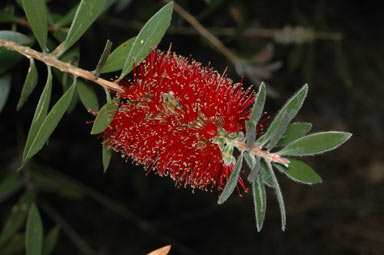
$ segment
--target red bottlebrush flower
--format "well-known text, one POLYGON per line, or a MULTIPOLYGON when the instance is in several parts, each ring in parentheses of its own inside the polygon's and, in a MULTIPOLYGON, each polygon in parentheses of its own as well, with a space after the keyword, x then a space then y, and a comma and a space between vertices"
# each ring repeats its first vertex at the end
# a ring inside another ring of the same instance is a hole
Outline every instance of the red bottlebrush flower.
MULTIPOLYGON (((161 176, 168 175, 175 180, 178 186, 182 185, 194 188, 204 189, 217 187, 221 190, 231 174, 233 167, 233 163, 226 164, 222 157, 222 151, 215 139, 226 135, 240 132, 245 130, 245 123, 250 113, 250 108, 256 95, 249 90, 245 91, 241 88, 241 83, 233 84, 232 80, 207 67, 202 67, 200 63, 177 55, 168 51, 167 53, 154 49, 147 58, 133 70, 133 80, 126 79, 119 83, 125 91, 119 94, 121 101, 114 118, 109 126, 102 135, 105 144, 114 150, 120 152, 123 157, 131 158, 136 162, 144 165, 148 172, 153 170, 161 176)), ((239 184, 245 189, 244 184, 240 178, 239 184)))

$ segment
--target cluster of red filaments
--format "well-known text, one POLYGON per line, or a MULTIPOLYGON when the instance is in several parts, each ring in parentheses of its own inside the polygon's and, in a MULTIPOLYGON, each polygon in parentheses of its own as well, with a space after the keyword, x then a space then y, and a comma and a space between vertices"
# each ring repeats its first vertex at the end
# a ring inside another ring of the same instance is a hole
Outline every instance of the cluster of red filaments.
MULTIPOLYGON (((143 164, 148 172, 154 171, 161 176, 168 175, 175 180, 178 186, 184 185, 194 188, 205 189, 217 187, 221 190, 232 172, 233 164, 227 166, 222 159, 222 152, 217 144, 211 141, 221 132, 236 133, 245 130, 245 123, 250 113, 250 109, 255 97, 254 93, 249 90, 243 91, 241 83, 233 84, 232 80, 193 60, 182 57, 168 51, 167 53, 154 49, 147 58, 133 70, 133 76, 132 80, 125 79, 119 83, 125 91, 118 95, 121 100, 115 116, 110 125, 102 135, 105 144, 114 150, 120 152, 123 157, 130 158, 137 163, 143 164)), ((245 189, 243 182, 240 177, 239 184, 245 189)))

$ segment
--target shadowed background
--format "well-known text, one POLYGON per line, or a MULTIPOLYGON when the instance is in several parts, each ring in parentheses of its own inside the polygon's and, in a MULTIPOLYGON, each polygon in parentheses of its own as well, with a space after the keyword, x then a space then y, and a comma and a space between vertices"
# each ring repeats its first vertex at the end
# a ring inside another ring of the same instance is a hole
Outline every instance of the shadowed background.
MULTIPOLYGON (((266 110, 272 118, 286 100, 305 83, 309 83, 309 95, 295 120, 312 122, 314 131, 337 130, 353 132, 353 137, 336 151, 303 159, 324 179, 322 184, 308 186, 295 183, 278 173, 287 211, 287 231, 281 232, 278 205, 272 190, 267 188, 268 200, 266 218, 262 232, 257 233, 251 194, 245 193, 242 198, 235 194, 222 206, 217 205, 218 192, 208 192, 174 187, 174 182, 167 177, 162 178, 152 173, 146 175, 142 167, 126 162, 115 152, 107 173, 102 171, 100 139, 89 134, 93 118, 79 103, 70 115, 66 115, 44 148, 35 158, 29 167, 57 179, 71 183, 58 191, 49 189, 38 195, 45 230, 59 222, 79 235, 61 233, 55 255, 82 254, 79 244, 97 254, 143 254, 167 244, 172 244, 171 254, 380 254, 384 251, 383 207, 384 161, 381 145, 384 139, 383 75, 384 71, 383 23, 380 17, 379 7, 369 1, 357 4, 346 1, 331 3, 327 1, 256 1, 236 0, 186 1, 176 1, 222 41, 233 53, 248 61, 249 73, 242 73, 220 52, 194 29, 178 14, 174 13, 170 29, 159 45, 160 49, 167 50, 172 42, 172 50, 181 55, 192 57, 205 65, 209 64, 221 73, 227 68, 228 77, 238 82, 244 77, 244 86, 263 80, 272 88, 273 97, 267 98, 266 110), (288 25, 304 27, 319 32, 331 34, 342 33, 342 41, 331 38, 302 43, 281 44, 274 37, 260 32, 280 30, 288 25)), ((142 25, 162 6, 161 1, 132 1, 119 11, 115 6, 101 16, 80 41, 80 67, 93 70, 108 38, 117 45, 137 34, 142 25)), ((38 64, 41 76, 36 90, 22 111, 14 112, 27 66, 27 59, 12 71, 21 73, 19 80, 14 80, 10 97, 0 117, 1 150, 0 157, 0 179, 5 171, 17 168, 25 139, 44 78, 44 65, 38 64)), ((58 13, 66 13, 73 5, 75 1, 49 1, 48 7, 58 13)), ((5 218, 17 195, 12 199, 1 201, 0 220, 5 218)), ((103 90, 97 88, 100 100, 104 100, 103 90)), ((54 93, 53 101, 60 97, 54 93)))

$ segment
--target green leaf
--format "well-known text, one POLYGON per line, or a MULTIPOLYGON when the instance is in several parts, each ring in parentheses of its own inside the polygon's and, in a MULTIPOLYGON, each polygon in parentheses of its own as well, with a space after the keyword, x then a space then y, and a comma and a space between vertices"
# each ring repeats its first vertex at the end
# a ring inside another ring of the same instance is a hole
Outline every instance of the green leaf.
POLYGON ((258 93, 255 99, 255 100, 249 119, 249 121, 251 121, 255 123, 258 123, 262 115, 264 107, 266 95, 265 84, 262 82, 260 85, 258 93))
POLYGON ((260 232, 262 228, 265 216, 266 210, 266 202, 267 204, 266 197, 266 193, 264 184, 260 175, 258 175, 252 185, 253 197, 254 205, 255 209, 256 223, 258 232, 260 232))
POLYGON ((284 134, 291 120, 288 118, 287 117, 287 112, 284 112, 281 116, 276 125, 276 128, 271 133, 269 141, 267 145, 265 146, 267 150, 270 150, 275 147, 278 142, 284 134))
POLYGON ((25 80, 24 83, 20 98, 17 105, 17 111, 19 111, 22 107, 34 89, 37 83, 38 79, 38 73, 33 58, 30 58, 30 66, 25 80))
POLYGON ((41 255, 42 253, 43 239, 43 228, 40 215, 37 208, 33 203, 29 211, 28 216, 26 228, 26 255, 41 255))
MULTIPOLYGON (((23 59, 22 55, 14 51, 10 51, 10 50, 4 48, 0 48, 0 74, 5 72, 11 68, 23 59)), ((0 31, 0 39, 4 39, 16 42, 16 43, 24 45, 28 45, 32 43, 34 41, 30 39, 30 38, 23 34, 17 32, 9 31, 0 31)))
POLYGON ((272 177, 273 187, 275 189, 276 195, 279 205, 280 210, 281 220, 282 231, 285 231, 286 225, 286 215, 283 197, 281 191, 278 181, 275 175, 271 165, 270 162, 266 162, 267 168, 271 177, 272 177))
POLYGON ((246 139, 248 148, 251 148, 255 142, 257 130, 257 124, 260 119, 261 118, 264 107, 266 95, 266 92, 264 83, 260 83, 259 91, 255 99, 251 113, 249 118, 246 122, 246 139))
POLYGON ((107 170, 111 159, 111 155, 112 151, 111 150, 106 147, 108 146, 103 146, 102 151, 102 157, 104 173, 106 173, 107 170))
POLYGON ((349 139, 353 134, 346 132, 328 131, 330 132, 321 132, 312 134, 298 139, 292 142, 282 149, 278 154, 283 155, 300 156, 313 155, 325 152, 334 149, 338 147, 349 139))
POLYGON ((32 31, 34 34, 43 52, 47 51, 46 50, 47 36, 48 29, 47 18, 47 9, 45 4, 45 0, 22 0, 23 8, 25 12, 27 18, 32 31))
POLYGON ((223 204, 229 197, 232 194, 234 190, 237 185, 243 160, 243 154, 241 154, 238 158, 231 174, 228 181, 219 197, 218 204, 223 204))
POLYGON ((248 178, 248 181, 252 183, 256 181, 257 176, 259 176, 260 166, 260 157, 255 157, 256 159, 255 158, 255 163, 253 167, 252 169, 251 167, 251 170, 250 175, 249 173, 247 180, 248 178))
POLYGON ((3 108, 4 107, 9 95, 11 84, 11 75, 9 74, 7 74, 0 77, 0 113, 2 112, 3 108))
POLYGON ((82 80, 78 80, 77 83, 77 91, 80 97, 80 99, 87 111, 98 111, 99 107, 98 99, 96 94, 93 88, 83 81, 82 80))
POLYGON ((268 142, 274 139, 277 143, 279 139, 275 139, 281 137, 284 133, 290 121, 294 118, 301 107, 307 94, 308 85, 306 84, 290 99, 288 101, 283 107, 272 122, 266 133, 258 139, 257 139, 256 143, 260 145, 264 145, 268 142))
POLYGON ((321 177, 310 167, 306 164, 298 160, 292 158, 288 158, 289 162, 290 162, 288 168, 280 164, 274 164, 275 167, 285 174, 291 179, 300 183, 308 184, 312 184, 321 183, 322 181, 321 177))
POLYGON ((261 160, 260 163, 260 175, 262 179, 264 184, 265 184, 269 187, 273 188, 274 184, 273 183, 272 177, 264 160, 261 160))
POLYGON ((19 21, 19 18, 15 16, 1 10, 0 11, 0 23, 15 23, 19 21))
POLYGON ((247 146, 248 148, 252 148, 256 138, 256 134, 257 130, 256 125, 258 125, 254 122, 250 121, 246 121, 245 123, 246 127, 246 140, 247 146))
POLYGON ((36 108, 35 112, 27 138, 23 154, 23 161, 25 162, 27 158, 27 155, 31 148, 31 146, 48 112, 51 97, 52 89, 52 74, 51 69, 52 68, 48 67, 48 74, 47 81, 36 108))
POLYGON ((289 124, 284 135, 277 144, 277 146, 280 146, 285 145, 305 135, 311 130, 312 124, 310 123, 291 123, 293 124, 289 124))
POLYGON ((99 15, 103 9, 103 8, 107 0, 84 0, 81 1, 77 10, 69 31, 60 54, 61 55, 80 39, 80 38, 85 32, 89 28, 99 15))
MULTIPOLYGON (((77 66, 79 62, 80 51, 78 46, 74 46, 76 47, 73 47, 60 57, 60 60, 64 62, 68 62, 72 64, 73 65, 77 66)), ((59 69, 55 68, 53 70, 53 74, 61 83, 64 89, 70 87, 73 83, 74 78, 72 74, 61 72, 59 69)))
POLYGON ((59 226, 55 226, 46 236, 44 239, 43 246, 43 250, 42 254, 45 255, 50 255, 51 253, 54 249, 56 245, 58 238, 60 230, 60 228, 59 226))
POLYGON ((96 117, 95 121, 92 127, 91 134, 98 134, 102 132, 106 129, 113 119, 114 116, 117 108, 118 108, 116 99, 114 99, 103 106, 96 117))
POLYGON ((29 159, 42 149, 42 148, 59 123, 67 109, 72 99, 75 90, 76 84, 76 79, 73 84, 57 102, 53 107, 42 123, 28 151, 27 151, 25 159, 29 159))
POLYGON ((105 73, 117 71, 122 69, 124 65, 126 58, 126 57, 129 53, 132 46, 136 38, 137 37, 134 37, 130 39, 121 44, 109 55, 105 64, 102 70, 102 73, 105 73))
POLYGON ((27 45, 33 43, 33 40, 27 36, 18 32, 11 31, 5 30, 0 30, 0 39, 4 39, 15 42, 22 45, 27 45))
POLYGON ((9 240, 10 237, 14 234, 22 227, 27 215, 29 207, 36 196, 36 189, 28 189, 20 198, 17 203, 12 207, 11 212, 7 218, 3 227, 0 237, 0 247, 9 240))
POLYGON ((23 252, 25 249, 25 235, 23 234, 15 234, 3 247, 0 247, 0 254, 4 255, 8 255, 23 254, 23 252))
POLYGON ((120 80, 128 74, 132 69, 134 64, 139 64, 161 40, 165 33, 170 23, 172 15, 173 9, 173 2, 169 2, 153 16, 149 20, 140 31, 135 40, 126 58, 122 73, 119 78, 120 80))
POLYGON ((22 55, 16 52, 12 51, 10 51, 4 48, 0 48, 0 75, 6 72, 21 61, 22 60, 24 59, 22 55))
POLYGON ((250 155, 251 154, 247 151, 244 151, 243 154, 244 154, 244 158, 249 168, 252 169, 254 166, 256 162, 254 157, 250 155))

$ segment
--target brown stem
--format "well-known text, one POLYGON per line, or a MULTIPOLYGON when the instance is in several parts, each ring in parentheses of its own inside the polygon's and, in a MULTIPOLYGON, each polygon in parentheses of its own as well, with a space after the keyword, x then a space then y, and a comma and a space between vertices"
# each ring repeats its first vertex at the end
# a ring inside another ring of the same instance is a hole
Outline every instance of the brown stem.
MULTIPOLYGON (((181 6, 174 2, 174 10, 188 22, 204 37, 218 49, 231 63, 235 65, 238 64, 238 58, 222 43, 219 39, 203 26, 202 26, 200 22, 190 14, 181 7, 181 6)), ((164 0, 165 2, 169 2, 171 0, 164 0)))
POLYGON ((278 153, 272 153, 266 150, 263 150, 262 146, 255 146, 251 148, 249 148, 245 142, 234 140, 233 145, 241 151, 247 151, 252 155, 256 155, 263 158, 268 162, 272 162, 279 163, 284 165, 288 165, 290 161, 286 159, 281 157, 278 153))
POLYGON ((0 47, 4 47, 10 50, 16 51, 21 54, 29 58, 33 58, 43 62, 47 65, 55 67, 63 72, 72 74, 72 75, 80 77, 98 84, 113 91, 120 93, 124 91, 116 82, 112 82, 101 78, 97 78, 95 75, 88 71, 72 65, 68 63, 61 61, 54 56, 44 54, 27 47, 20 45, 14 42, 3 39, 0 39, 0 47))
MULTIPOLYGON (((278 34, 282 32, 283 28, 274 28, 270 29, 262 28, 252 28, 246 28, 243 32, 242 30, 241 36, 248 37, 256 37, 272 39, 278 34)), ((313 39, 320 40, 324 40, 339 41, 343 39, 342 33, 336 32, 329 32, 313 31, 314 35, 313 39)), ((238 31, 238 29, 234 27, 206 27, 206 29, 216 36, 234 36, 238 31)), ((201 34, 194 28, 185 26, 170 26, 167 31, 168 34, 195 35, 201 34)), ((118 26, 124 28, 128 28, 136 30, 140 30, 145 24, 141 22, 134 21, 127 23, 122 23, 121 19, 115 18, 111 18, 108 22, 114 26, 118 26)))

